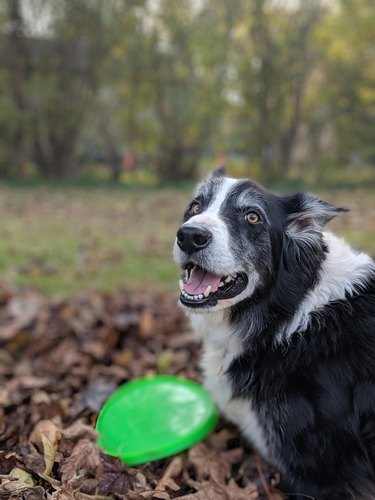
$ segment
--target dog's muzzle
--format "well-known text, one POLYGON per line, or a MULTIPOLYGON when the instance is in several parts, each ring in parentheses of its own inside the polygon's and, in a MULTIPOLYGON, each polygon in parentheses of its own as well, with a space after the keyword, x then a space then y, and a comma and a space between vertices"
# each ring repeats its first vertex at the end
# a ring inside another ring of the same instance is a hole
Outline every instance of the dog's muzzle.
POLYGON ((182 304, 190 308, 208 308, 216 306, 219 301, 232 298, 240 294, 246 288, 248 281, 247 274, 234 272, 230 274, 225 273, 219 274, 215 271, 208 269, 213 265, 209 263, 210 255, 210 249, 209 245, 213 242, 213 233, 206 228, 187 224, 182 226, 178 231, 176 241, 177 246, 183 255, 183 262, 179 261, 184 273, 180 282, 180 300, 182 304))

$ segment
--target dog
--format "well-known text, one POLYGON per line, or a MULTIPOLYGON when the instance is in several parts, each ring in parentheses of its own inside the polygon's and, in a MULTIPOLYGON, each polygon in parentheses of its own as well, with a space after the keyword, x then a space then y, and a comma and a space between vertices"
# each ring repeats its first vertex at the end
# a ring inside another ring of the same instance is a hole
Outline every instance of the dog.
POLYGON ((375 498, 375 262, 366 254, 355 251, 341 239, 323 230, 325 224, 345 209, 335 207, 310 194, 303 193, 287 196, 273 194, 253 181, 228 178, 220 168, 198 185, 194 199, 188 206, 173 249, 174 259, 183 271, 179 301, 203 341, 202 365, 206 387, 211 393, 223 415, 238 426, 245 437, 264 459, 278 468, 281 474, 283 489, 292 498, 328 500, 365 499, 375 498))

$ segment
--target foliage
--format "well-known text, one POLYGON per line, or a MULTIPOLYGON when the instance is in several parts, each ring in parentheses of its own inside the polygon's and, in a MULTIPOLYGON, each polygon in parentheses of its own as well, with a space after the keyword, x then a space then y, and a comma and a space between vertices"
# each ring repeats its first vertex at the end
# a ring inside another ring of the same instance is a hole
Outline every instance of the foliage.
POLYGON ((373 48, 375 9, 373 0, 337 0, 331 3, 320 0, 300 0, 293 2, 270 0, 159 0, 58 0, 52 3, 41 0, 3 0, 0 4, 0 130, 0 175, 26 176, 32 163, 43 177, 60 177, 70 174, 87 162, 95 161, 109 167, 113 180, 121 180, 123 170, 150 170, 162 180, 178 181, 195 177, 203 155, 221 153, 239 154, 247 159, 248 171, 266 180, 279 179, 292 175, 297 164, 303 176, 312 163, 320 166, 316 177, 322 176, 324 164, 374 163, 375 58, 373 48))
POLYGON ((243 130, 243 135, 241 149, 260 163, 263 179, 268 180, 288 173, 290 167, 292 151, 300 124, 304 96, 307 82, 311 71, 314 58, 313 32, 322 15, 322 10, 318 1, 312 0, 298 2, 294 8, 289 10, 262 0, 255 0, 244 5, 243 15, 237 29, 236 43, 238 48, 236 64, 238 73, 238 87, 239 99, 237 115, 243 130))
POLYGON ((1 162, 3 172, 10 173, 13 169, 19 175, 24 173, 28 162, 33 161, 44 177, 60 177, 71 171, 76 161, 76 153, 82 127, 96 93, 98 80, 97 76, 101 60, 105 52, 105 35, 102 11, 103 0, 88 2, 84 0, 60 0, 48 4, 41 0, 32 0, 26 3, 21 0, 7 0, 3 6, 2 44, 1 59, 3 78, 0 84, 3 98, 8 106, 6 113, 0 115, 0 127, 7 132, 7 142, 4 146, 1 162), (46 24, 41 33, 37 31, 37 24, 41 17, 46 24), (7 125, 10 116, 11 126, 7 125))
POLYGON ((375 144, 374 140, 375 120, 375 63, 374 50, 368 42, 375 39, 375 4, 370 0, 340 0, 340 10, 335 14, 327 15, 320 27, 317 39, 322 56, 322 85, 325 89, 324 93, 316 94, 316 106, 325 109, 325 119, 333 125, 335 133, 335 149, 334 153, 338 161, 344 162, 350 159, 355 163, 374 161, 375 157, 375 144))

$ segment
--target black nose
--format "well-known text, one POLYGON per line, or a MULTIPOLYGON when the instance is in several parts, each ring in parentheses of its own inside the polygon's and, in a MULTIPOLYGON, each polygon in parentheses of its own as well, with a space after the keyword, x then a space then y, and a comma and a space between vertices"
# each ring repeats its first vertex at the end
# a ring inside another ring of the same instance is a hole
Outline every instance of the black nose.
POLYGON ((178 230, 177 235, 177 243, 180 249, 186 253, 191 254, 208 246, 211 239, 211 233, 204 229, 192 226, 183 226, 178 230))

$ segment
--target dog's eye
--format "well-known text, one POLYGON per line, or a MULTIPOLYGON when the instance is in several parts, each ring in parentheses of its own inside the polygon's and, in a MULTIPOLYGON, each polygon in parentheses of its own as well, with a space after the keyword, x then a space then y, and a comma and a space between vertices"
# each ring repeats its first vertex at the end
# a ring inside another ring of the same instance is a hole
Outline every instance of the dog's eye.
POLYGON ((190 208, 190 213, 192 213, 194 215, 199 213, 201 209, 201 207, 199 203, 196 202, 192 204, 190 208))
POLYGON ((260 217, 259 214, 253 211, 246 213, 245 217, 244 217, 247 222, 254 224, 260 221, 260 217))

